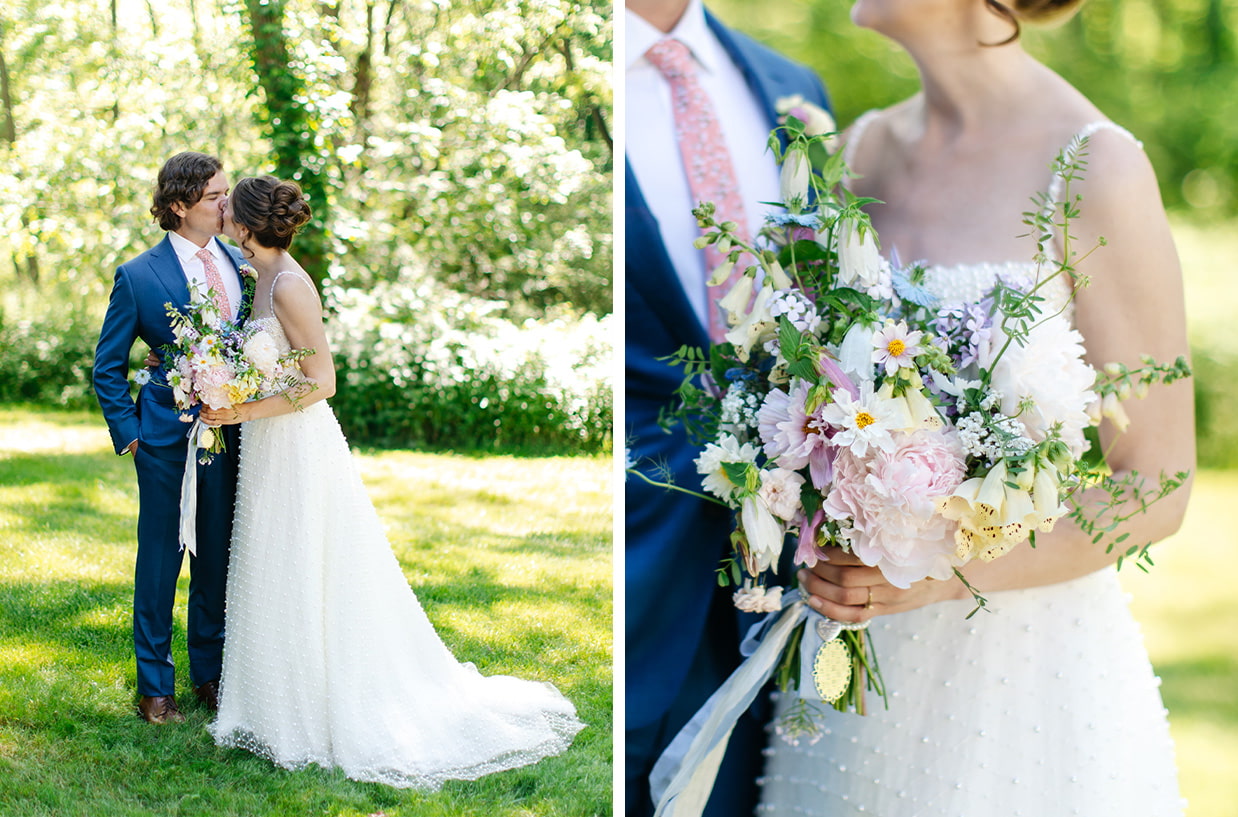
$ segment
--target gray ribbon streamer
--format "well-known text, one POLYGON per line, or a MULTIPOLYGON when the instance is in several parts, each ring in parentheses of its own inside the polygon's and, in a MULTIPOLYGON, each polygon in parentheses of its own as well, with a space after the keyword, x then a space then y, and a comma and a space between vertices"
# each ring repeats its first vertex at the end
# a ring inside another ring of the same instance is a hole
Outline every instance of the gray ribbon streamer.
POLYGON ((182 480, 180 499, 179 538, 182 551, 187 550, 192 555, 196 556, 196 516, 197 494, 197 453, 203 437, 215 431, 196 418, 188 434, 188 447, 184 472, 182 480))
POLYGON ((737 720, 750 705, 778 665, 791 634, 797 625, 807 620, 801 643, 801 673, 798 695, 813 700, 820 700, 812 675, 813 659, 821 645, 834 639, 844 630, 867 625, 849 625, 827 618, 806 605, 797 589, 783 594, 781 610, 770 614, 750 628, 739 649, 746 659, 681 730, 656 762, 650 777, 651 792, 656 804, 655 817, 701 817, 711 792, 728 742, 737 720))
POLYGON ((777 666, 790 635, 798 624, 812 611, 794 592, 783 598, 784 608, 751 628, 742 648, 748 657, 710 698, 673 740, 656 763, 650 777, 652 795, 657 804, 654 817, 698 817, 703 811, 717 777, 718 769, 734 726, 741 714, 748 708, 777 666))

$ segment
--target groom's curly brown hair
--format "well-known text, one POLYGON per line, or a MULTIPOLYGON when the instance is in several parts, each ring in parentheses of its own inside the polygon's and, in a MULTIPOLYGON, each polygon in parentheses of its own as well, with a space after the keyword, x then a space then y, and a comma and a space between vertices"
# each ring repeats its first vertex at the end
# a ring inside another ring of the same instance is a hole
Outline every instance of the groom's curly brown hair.
POLYGON ((164 231, 174 231, 180 227, 182 219, 171 208, 178 202, 190 208, 199 201, 208 182, 223 167, 220 159, 198 152, 186 151, 177 154, 168 159, 159 171, 150 212, 164 231))

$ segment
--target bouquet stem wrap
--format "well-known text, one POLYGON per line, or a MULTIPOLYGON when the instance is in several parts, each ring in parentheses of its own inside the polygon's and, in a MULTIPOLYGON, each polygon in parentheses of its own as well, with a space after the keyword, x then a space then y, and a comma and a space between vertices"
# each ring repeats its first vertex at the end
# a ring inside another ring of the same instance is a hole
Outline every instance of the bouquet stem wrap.
MULTIPOLYGON (((681 730, 655 764, 650 780, 652 794, 657 804, 654 817, 698 817, 702 814, 710 794, 734 726, 775 671, 792 634, 799 624, 814 617, 826 620, 802 601, 798 590, 784 594, 782 610, 769 615, 750 629, 740 650, 747 658, 681 730)), ((810 679, 805 687, 801 681, 801 688, 812 689, 810 679)), ((834 631, 834 637, 844 628, 840 625, 834 631)))
POLYGON ((203 423, 200 419, 196 419, 190 429, 184 474, 182 480, 180 502, 180 527, 179 538, 182 551, 187 550, 191 555, 196 556, 196 525, 198 448, 209 448, 217 433, 216 429, 203 423))

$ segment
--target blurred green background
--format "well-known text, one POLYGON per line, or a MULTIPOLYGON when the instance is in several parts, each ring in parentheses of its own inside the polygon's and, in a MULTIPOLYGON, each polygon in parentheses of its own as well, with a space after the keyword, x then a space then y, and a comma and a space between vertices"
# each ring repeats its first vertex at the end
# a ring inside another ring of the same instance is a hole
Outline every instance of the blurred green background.
MULTIPOLYGON (((1194 368, 1200 469, 1183 530, 1153 549, 1157 564, 1146 576, 1128 565, 1121 572, 1159 675, 1175 741, 1183 794, 1189 800, 1188 817, 1234 817, 1238 810, 1238 603, 1231 585, 1238 572, 1238 292, 1233 279, 1238 266, 1238 64, 1234 61, 1238 4, 1228 0, 1093 0, 1071 21, 1051 31, 1024 27, 1023 45, 1091 98, 1110 117, 1141 139, 1156 169, 1182 261, 1194 368)), ((814 68, 826 82, 842 127, 870 108, 886 106, 915 92, 919 81, 913 64, 893 42, 849 23, 850 3, 783 0, 774 3, 716 0, 708 5, 724 21, 814 68)))
POLYGON ((115 267, 163 238, 148 211, 155 175, 163 160, 182 149, 218 154, 232 179, 264 172, 299 181, 315 214, 294 245, 295 254, 320 284, 331 317, 327 328, 342 376, 334 407, 351 439, 374 444, 542 453, 605 452, 610 447, 611 173, 610 4, 601 0, 478 0, 464 4, 423 0, 140 0, 6 0, 0 7, 0 402, 92 408, 89 377, 92 352, 115 267))

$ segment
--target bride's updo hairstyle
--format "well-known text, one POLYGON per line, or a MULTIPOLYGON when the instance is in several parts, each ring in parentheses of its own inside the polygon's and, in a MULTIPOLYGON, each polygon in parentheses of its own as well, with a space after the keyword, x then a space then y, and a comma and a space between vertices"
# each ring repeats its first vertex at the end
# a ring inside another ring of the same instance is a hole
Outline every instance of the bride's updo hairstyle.
POLYGON ((1011 23, 1015 30, 1009 38, 997 43, 985 43, 994 46, 1006 45, 1017 40, 1021 32, 1021 22, 1036 24, 1050 24, 1063 22, 1075 13, 1083 4, 1084 0, 1014 0, 1008 4, 997 0, 985 0, 985 5, 990 11, 1011 23))
MULTIPOLYGON (((268 175, 259 177, 247 177, 238 181, 230 197, 235 222, 249 230, 255 240, 264 247, 288 250, 294 234, 311 218, 311 210, 298 185, 292 181, 284 181, 268 175)), ((244 252, 246 242, 242 240, 241 247, 244 252)))

